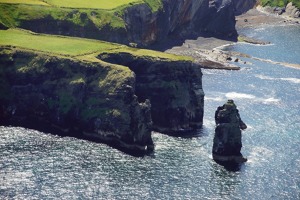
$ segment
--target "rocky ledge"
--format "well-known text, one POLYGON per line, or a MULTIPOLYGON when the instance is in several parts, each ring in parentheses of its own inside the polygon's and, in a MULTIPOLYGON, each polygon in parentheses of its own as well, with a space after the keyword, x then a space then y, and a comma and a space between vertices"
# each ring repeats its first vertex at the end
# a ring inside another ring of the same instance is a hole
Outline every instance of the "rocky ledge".
POLYGON ((58 134, 103 141, 114 144, 119 147, 141 151, 152 150, 154 146, 151 136, 151 131, 155 130, 165 133, 173 133, 194 130, 202 126, 203 110, 203 94, 201 78, 202 74, 199 66, 190 61, 171 61, 167 59, 148 57, 136 57, 128 53, 108 54, 103 53, 98 56, 101 60, 87 61, 55 55, 48 55, 44 53, 10 47, 2 47, 0 52, 0 121, 1 125, 16 125, 58 134))

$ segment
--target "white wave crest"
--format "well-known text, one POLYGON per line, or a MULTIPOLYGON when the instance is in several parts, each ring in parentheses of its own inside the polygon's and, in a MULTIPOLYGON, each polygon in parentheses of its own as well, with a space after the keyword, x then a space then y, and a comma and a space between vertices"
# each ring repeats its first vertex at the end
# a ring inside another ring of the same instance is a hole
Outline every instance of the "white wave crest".
POLYGON ((287 81, 293 83, 299 84, 300 83, 300 79, 296 78, 273 78, 268 76, 262 75, 256 75, 254 76, 263 80, 280 80, 287 81))
POLYGON ((256 77, 263 80, 274 80, 276 79, 268 76, 262 75, 255 75, 255 77, 256 77))
POLYGON ((233 92, 223 93, 219 93, 217 92, 216 94, 210 93, 212 94, 209 94, 204 97, 205 101, 223 102, 225 103, 228 99, 246 100, 256 103, 271 104, 276 104, 280 103, 281 99, 277 98, 273 95, 275 94, 270 94, 269 96, 265 97, 258 97, 254 95, 243 93, 233 92))
POLYGON ((242 93, 232 92, 228 92, 230 93, 226 93, 225 95, 227 98, 234 99, 255 99, 256 97, 254 95, 242 93))
POLYGON ((279 78, 282 80, 290 82, 299 84, 300 83, 300 79, 296 78, 279 78))
POLYGON ((206 96, 203 98, 207 101, 215 101, 219 102, 224 101, 224 98, 220 97, 221 96, 215 97, 210 97, 206 96))
POLYGON ((277 99, 272 97, 270 98, 264 99, 263 102, 267 104, 270 103, 279 103, 280 101, 280 99, 277 99))

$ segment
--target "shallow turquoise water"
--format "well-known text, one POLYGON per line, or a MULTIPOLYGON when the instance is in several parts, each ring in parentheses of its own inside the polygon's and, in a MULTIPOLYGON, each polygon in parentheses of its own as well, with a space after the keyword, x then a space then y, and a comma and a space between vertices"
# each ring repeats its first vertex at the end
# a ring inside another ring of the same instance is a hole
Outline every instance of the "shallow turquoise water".
MULTIPOLYGON (((63 138, 27 129, 15 127, 0 127, 0 199, 143 199, 300 199, 300 70, 250 59, 247 59, 248 65, 241 64, 241 71, 203 70, 203 86, 206 94, 205 105, 204 128, 199 133, 198 137, 190 138, 181 138, 171 137, 157 133, 153 133, 156 149, 153 155, 140 158, 130 156, 103 144, 99 144, 67 137, 63 138), (213 161, 211 155, 212 142, 214 129, 214 112, 217 106, 221 105, 229 98, 233 98, 238 106, 242 118, 248 126, 247 130, 243 132, 243 144, 242 153, 248 158, 248 162, 243 165, 239 171, 234 172, 228 171, 213 161)), ((295 33, 299 33, 299 26, 291 26, 282 28, 270 27, 254 30, 245 30, 244 34, 270 40, 273 45, 261 46, 239 44, 229 48, 263 58, 287 62, 300 63, 299 49, 300 45, 299 36, 295 38, 295 33), (285 44, 293 40, 285 50, 277 45, 285 44)))

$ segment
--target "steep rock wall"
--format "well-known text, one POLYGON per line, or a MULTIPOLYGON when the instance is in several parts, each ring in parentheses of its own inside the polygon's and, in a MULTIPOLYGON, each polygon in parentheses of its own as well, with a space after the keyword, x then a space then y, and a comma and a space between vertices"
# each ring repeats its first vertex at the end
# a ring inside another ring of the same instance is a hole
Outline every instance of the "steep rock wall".
POLYGON ((109 54, 106 53, 99 55, 99 58, 106 61, 127 66, 136 74, 136 93, 140 102, 144 102, 148 98, 151 103, 151 114, 153 122, 153 129, 162 133, 173 134, 173 135, 195 130, 201 127, 203 123, 204 101, 204 93, 202 87, 202 74, 200 66, 187 61, 185 62, 172 62, 164 60, 150 60, 145 57, 143 58, 136 58, 127 53, 109 54))
POLYGON ((10 48, 1 49, 0 58, 0 124, 5 125, 14 125, 37 129, 41 131, 86 138, 100 139, 102 141, 113 142, 128 149, 145 150, 147 146, 153 149, 153 143, 151 138, 152 124, 150 111, 151 107, 149 100, 139 104, 135 95, 135 76, 128 68, 115 66, 106 64, 85 62, 30 52, 14 50, 10 48))
POLYGON ((234 5, 235 9, 235 14, 238 15, 242 14, 253 8, 254 8, 257 3, 257 0, 233 0, 234 5))
POLYGON ((163 8, 156 12, 152 13, 150 8, 146 5, 136 5, 126 9, 123 17, 126 23, 126 28, 128 35, 128 40, 142 46, 147 46, 156 42, 162 41, 171 36, 177 36, 178 39, 193 36, 198 36, 202 34, 214 35, 214 36, 234 38, 236 36, 234 10, 234 6, 231 0, 203 0, 199 1, 189 0, 163 0, 163 8))
POLYGON ((96 139, 107 142, 112 142, 127 149, 144 150, 154 148, 150 132, 154 130, 169 134, 181 134, 201 128, 203 121, 204 97, 202 86, 202 74, 199 66, 188 60, 183 61, 144 56, 135 56, 127 52, 109 53, 102 53, 98 57, 102 60, 91 62, 34 52, 11 47, 1 47, 0 55, 0 125, 14 125, 37 129, 46 132, 78 137, 96 139))

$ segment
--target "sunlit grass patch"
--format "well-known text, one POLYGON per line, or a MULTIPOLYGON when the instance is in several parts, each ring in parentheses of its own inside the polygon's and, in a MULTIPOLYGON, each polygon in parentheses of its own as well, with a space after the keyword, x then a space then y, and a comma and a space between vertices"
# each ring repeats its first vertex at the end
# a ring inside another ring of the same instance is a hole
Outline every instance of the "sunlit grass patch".
POLYGON ((21 30, 15 29, 10 29, 8 30, 0 30, 0 45, 6 45, 15 46, 23 48, 53 53, 73 56, 90 53, 97 51, 103 51, 118 47, 120 45, 95 40, 76 38, 69 37, 55 36, 40 34, 36 34, 21 30))
POLYGON ((103 52, 116 54, 121 53, 128 53, 135 57, 143 57, 147 59, 155 60, 159 60, 182 61, 192 61, 192 57, 181 56, 150 50, 133 48, 123 45, 103 41, 73 37, 59 36, 54 35, 38 34, 20 29, 9 29, 7 30, 0 30, 0 45, 5 46, 13 46, 21 48, 26 49, 60 55, 67 56, 76 57, 82 60, 97 61, 97 56, 103 52))
POLYGON ((51 5, 61 7, 79 8, 83 8, 102 9, 113 9, 120 6, 127 4, 138 2, 141 2, 141 0, 87 0, 62 0, 46 0, 44 1, 51 5))
POLYGON ((0 0, 0 3, 4 3, 17 4, 25 4, 40 5, 48 5, 47 3, 41 0, 0 0))

